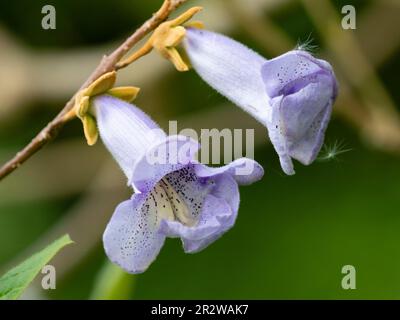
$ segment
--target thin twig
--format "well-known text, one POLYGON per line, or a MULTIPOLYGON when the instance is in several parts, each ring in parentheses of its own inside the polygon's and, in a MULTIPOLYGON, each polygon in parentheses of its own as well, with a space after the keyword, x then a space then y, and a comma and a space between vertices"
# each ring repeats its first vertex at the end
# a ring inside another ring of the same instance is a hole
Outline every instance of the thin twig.
POLYGON ((67 116, 73 107, 75 95, 82 89, 85 88, 98 78, 104 74, 111 71, 116 70, 116 65, 127 52, 136 44, 159 25, 168 18, 168 16, 187 0, 165 0, 160 9, 128 38, 114 51, 109 56, 105 55, 98 66, 80 88, 66 104, 56 117, 43 128, 31 142, 20 151, 9 161, 0 168, 0 181, 20 166, 47 143, 56 137, 60 130, 71 118, 67 116))

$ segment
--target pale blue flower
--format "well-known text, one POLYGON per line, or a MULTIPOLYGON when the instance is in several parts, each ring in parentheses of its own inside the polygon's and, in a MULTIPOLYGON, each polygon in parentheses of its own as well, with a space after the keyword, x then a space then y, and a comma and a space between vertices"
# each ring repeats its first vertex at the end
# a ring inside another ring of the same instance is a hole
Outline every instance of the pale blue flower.
POLYGON ((122 202, 116 209, 104 233, 103 240, 106 253, 111 261, 117 264, 130 273, 139 273, 145 271, 157 256, 167 237, 177 237, 181 238, 185 252, 193 253, 203 249, 220 237, 234 225, 237 216, 239 204, 239 195, 238 184, 249 184, 260 179, 264 169, 253 160, 242 158, 220 168, 211 168, 199 163, 194 158, 199 147, 198 143, 184 136, 168 136, 145 114, 134 106, 111 96, 103 95, 92 99, 92 108, 96 118, 101 139, 119 164, 135 192, 130 200, 122 202), (245 166, 253 168, 247 175, 241 175, 239 169, 245 166), (164 161, 154 162, 155 158, 164 161))
POLYGON ((337 82, 331 66, 325 61, 317 59, 307 52, 300 50, 294 50, 273 59, 268 60, 241 44, 225 36, 204 30, 192 28, 188 28, 184 42, 184 46, 191 63, 196 72, 211 86, 234 103, 250 114, 267 127, 270 139, 279 156, 282 168, 286 174, 294 174, 292 158, 297 160, 306 165, 312 163, 316 158, 323 144, 324 136, 330 117, 333 103, 337 95, 337 82))

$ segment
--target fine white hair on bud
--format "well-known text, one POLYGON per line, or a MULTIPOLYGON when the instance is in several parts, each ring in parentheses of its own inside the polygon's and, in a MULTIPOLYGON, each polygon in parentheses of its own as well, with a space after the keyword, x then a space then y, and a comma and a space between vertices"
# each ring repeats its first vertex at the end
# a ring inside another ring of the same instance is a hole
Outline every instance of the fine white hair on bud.
POLYGON ((338 156, 345 153, 352 151, 352 149, 351 148, 347 148, 345 142, 340 140, 336 140, 332 143, 326 143, 324 144, 320 153, 317 159, 317 161, 324 162, 338 160, 338 156))

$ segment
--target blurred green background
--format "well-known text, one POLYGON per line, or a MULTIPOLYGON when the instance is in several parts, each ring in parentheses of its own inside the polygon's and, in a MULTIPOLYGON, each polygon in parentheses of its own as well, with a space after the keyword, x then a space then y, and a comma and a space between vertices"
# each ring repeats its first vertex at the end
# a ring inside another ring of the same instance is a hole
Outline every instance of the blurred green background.
MULTIPOLYGON (((57 269, 57 290, 43 291, 36 282, 26 293, 24 298, 43 299, 78 299, 115 297, 131 299, 354 299, 359 298, 400 299, 400 129, 398 76, 400 72, 400 2, 395 0, 365 1, 301 0, 189 0, 182 10, 191 5, 203 5, 205 10, 199 15, 209 29, 225 33, 245 43, 269 58, 280 54, 310 39, 317 46, 316 55, 330 61, 338 75, 341 91, 326 138, 327 148, 338 142, 350 150, 327 162, 317 162, 308 168, 296 163, 296 176, 288 177, 281 172, 277 158, 268 141, 265 128, 213 91, 192 72, 181 74, 154 52, 120 73, 119 84, 140 86, 143 92, 135 102, 168 130, 168 120, 177 120, 179 128, 256 128, 256 159, 265 166, 266 174, 263 180, 251 186, 241 188, 241 205, 236 226, 221 239, 202 252, 194 255, 185 255, 178 239, 169 239, 157 259, 145 274, 121 276, 115 268, 110 270, 101 243, 102 232, 116 205, 131 195, 123 176, 100 142, 94 147, 86 147, 79 121, 74 121, 65 127, 58 138, 0 184, 0 269, 1 273, 64 233, 69 233, 76 244, 63 250, 53 262, 57 269), (341 26, 341 7, 346 4, 354 5, 357 11, 357 30, 344 30, 341 26), (349 263, 357 270, 357 290, 343 290, 341 268, 349 263), (116 296, 96 293, 102 282, 112 281, 113 277, 120 279, 116 296)), ((79 1, 75 0, 33 1, 29 0, 1 1, 0 27, 0 159, 3 163, 28 142, 57 113, 95 67, 103 54, 109 52, 155 11, 161 4, 160 0, 79 1), (41 8, 46 4, 54 4, 57 14, 57 30, 41 29, 41 8)))

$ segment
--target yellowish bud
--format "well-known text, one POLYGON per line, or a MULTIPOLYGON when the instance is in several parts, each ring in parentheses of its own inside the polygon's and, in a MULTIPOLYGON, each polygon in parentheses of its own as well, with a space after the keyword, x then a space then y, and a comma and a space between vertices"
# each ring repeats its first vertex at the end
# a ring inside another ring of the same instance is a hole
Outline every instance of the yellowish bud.
POLYGON ((94 145, 97 141, 98 137, 98 133, 96 121, 91 115, 87 115, 82 118, 82 120, 85 137, 89 146, 90 146, 94 145))
POLYGON ((110 89, 107 93, 122 100, 129 102, 132 102, 137 96, 140 90, 140 88, 131 86, 126 86, 128 87, 118 87, 110 89))
POLYGON ((89 108, 89 101, 90 97, 88 96, 82 96, 79 101, 76 102, 76 106, 75 107, 76 113, 79 118, 83 118, 87 113, 89 108))
POLYGON ((116 80, 116 72, 115 71, 104 74, 85 89, 81 90, 76 96, 73 111, 77 117, 81 119, 83 125, 84 133, 87 143, 91 146, 95 144, 98 138, 98 133, 96 120, 93 115, 90 114, 90 99, 94 96, 106 93, 128 102, 130 102, 135 99, 140 89, 136 87, 121 87, 113 88, 116 80))
POLYGON ((98 95, 107 91, 113 87, 115 83, 116 79, 116 73, 117 72, 113 71, 105 74, 100 77, 96 80, 84 90, 83 94, 86 96, 93 96, 98 95))
MULTIPOLYGON (((192 7, 177 18, 160 24, 155 30, 147 42, 138 51, 134 52, 131 56, 117 64, 117 68, 121 68, 126 66, 155 49, 165 58, 172 62, 178 71, 185 71, 189 70, 188 64, 184 61, 176 47, 182 42, 186 34, 186 29, 183 25, 187 22, 197 13, 203 9, 200 7, 192 7)), ((193 26, 204 28, 203 24, 200 22, 194 22, 193 26)))

